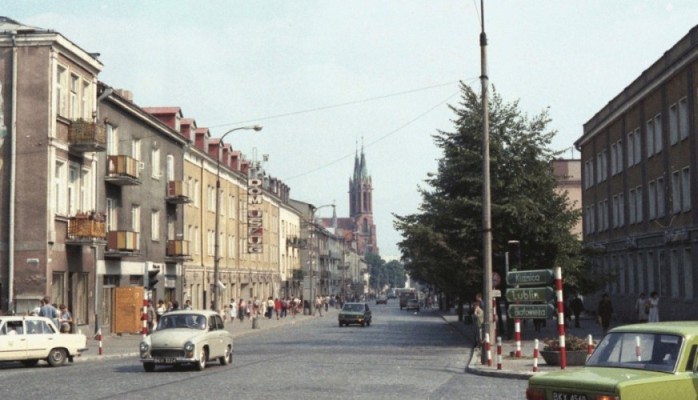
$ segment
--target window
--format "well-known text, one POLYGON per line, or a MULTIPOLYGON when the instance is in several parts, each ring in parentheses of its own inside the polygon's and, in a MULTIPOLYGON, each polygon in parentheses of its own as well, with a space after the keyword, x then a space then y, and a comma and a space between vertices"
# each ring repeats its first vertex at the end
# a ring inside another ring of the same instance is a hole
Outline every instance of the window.
POLYGON ((636 198, 636 193, 634 189, 629 190, 629 223, 633 225, 636 221, 636 203, 635 196, 636 198))
POLYGON ((194 234, 193 238, 194 244, 194 254, 198 256, 201 252, 200 243, 201 243, 200 238, 201 240, 199 227, 197 226, 198 227, 194 227, 194 234))
POLYGON ((167 175, 166 177, 168 181, 172 181, 175 180, 175 162, 174 157, 171 153, 166 156, 166 166, 167 170, 166 171, 167 175))
POLYGON ((156 241, 160 240, 160 211, 158 210, 152 210, 151 219, 151 240, 156 241))
POLYGON ((67 199, 68 209, 69 215, 76 215, 80 208, 79 206, 80 194, 79 192, 80 188, 80 170, 78 165, 71 164, 68 169, 67 199))
POLYGON ((95 194, 93 189, 93 176, 90 169, 84 168, 81 169, 80 202, 80 206, 82 210, 86 211, 95 209, 95 202, 94 198, 95 194))
POLYGON ((614 142, 611 146, 611 174, 612 176, 616 175, 619 171, 617 169, 617 146, 614 142))
POLYGON ((672 249, 670 255, 670 281, 671 295, 673 298, 677 298, 680 296, 679 289, 679 251, 676 249, 672 249))
POLYGON ((619 217, 619 209, 620 211, 619 199, 618 195, 614 195, 612 198, 612 208, 613 206, 612 213, 613 211, 612 226, 613 228, 617 228, 620 226, 619 223, 620 222, 619 217))
POLYGON ((141 144, 141 139, 135 138, 133 138, 131 142, 131 157, 138 161, 142 161, 141 144))
POLYGON ((70 77, 70 84, 69 105, 70 109, 69 111, 71 119, 77 119, 81 116, 80 107, 79 108, 80 103, 79 98, 80 80, 78 76, 71 74, 70 77))
POLYGON ((81 99, 81 107, 82 113, 81 117, 85 120, 92 120, 92 105, 91 86, 89 82, 83 80, 82 86, 82 90, 80 95, 81 99))
POLYGON ((636 223, 640 223, 644 220, 643 209, 643 205, 642 186, 638 186, 636 189, 635 193, 636 197, 635 196, 636 204, 636 223))
POLYGON ((215 195, 216 191, 214 186, 208 185, 207 188, 207 210, 211 212, 215 212, 215 195))
POLYGON ((654 154, 655 148, 654 143, 655 139, 654 134, 654 126, 653 119, 649 119, 646 124, 646 148, 647 158, 651 158, 654 154))
POLYGON ((682 278, 684 285, 684 298, 687 300, 691 300, 694 298, 693 283, 693 274, 691 253, 691 249, 687 247, 688 248, 684 248, 683 257, 683 274, 682 278))
POLYGON ((628 168, 633 166, 635 162, 634 157, 634 136, 633 132, 629 132, 627 135, 627 157, 628 155, 627 164, 628 168))
POLYGON ((111 198, 107 198, 106 201, 106 231, 115 231, 118 229, 117 222, 118 221, 117 216, 117 204, 116 200, 111 198))
POLYGON ((151 157, 151 168, 152 174, 151 174, 154 179, 158 179, 161 177, 160 154, 160 150, 156 147, 157 143, 153 141, 153 147, 151 157))
POLYGON ((118 155, 118 133, 116 127, 110 124, 106 124, 107 145, 106 154, 109 155, 118 155))
POLYGON ((623 169, 623 147, 621 141, 619 140, 616 144, 616 173, 621 173, 623 169))
POLYGON ((656 184, 657 192, 657 217, 660 218, 665 216, 666 205, 665 194, 666 189, 663 178, 657 178, 657 186, 656 184))
POLYGON ((661 114, 657 114, 654 119, 654 127, 655 139, 654 143, 655 149, 655 154, 660 153, 663 148, 663 138, 662 121, 661 114))
POLYGON ((651 220, 655 219, 657 215, 656 212, 656 189, 654 180, 648 183, 648 195, 649 219, 651 220))
POLYGON ((138 205, 134 205, 132 206, 131 215, 132 222, 131 224, 133 232, 141 232, 141 222, 140 216, 141 218, 141 213, 140 206, 138 205))
POLYGON ((672 212, 676 214, 681 211, 681 189, 680 185, 681 185, 680 175, 679 171, 674 171, 672 174, 672 212))
POLYGON ((687 138, 689 133, 689 117, 687 100, 686 96, 679 101, 678 112, 678 121, 679 139, 683 140, 687 138))
POLYGON ((633 153, 634 165, 636 165, 640 163, 642 157, 641 154, 641 139, 640 128, 638 127, 634 130, 633 141, 634 148, 633 153))
POLYGON ((56 162, 54 174, 54 180, 55 210, 56 214, 60 214, 64 215, 68 212, 67 195, 67 187, 66 182, 67 166, 65 161, 57 160, 56 162))
POLYGON ((624 226, 625 221, 624 220, 624 210, 625 212, 624 204, 625 206, 624 199, 624 195, 625 194, 621 193, 618 195, 619 201, 619 216, 618 214, 619 222, 619 226, 624 226))
POLYGON ((66 83, 67 72, 66 68, 58 65, 56 76, 56 106, 58 115, 62 116, 67 117, 68 115, 66 108, 66 103, 65 98, 67 94, 67 81, 66 83))
POLYGON ((690 180, 690 172, 688 166, 687 168, 682 169, 681 174, 682 184, 681 182, 682 196, 682 211, 686 212, 691 210, 691 198, 690 193, 691 195, 690 180))
POLYGON ((669 126, 670 144, 673 145, 678 142, 678 110, 676 104, 671 104, 669 111, 669 126))

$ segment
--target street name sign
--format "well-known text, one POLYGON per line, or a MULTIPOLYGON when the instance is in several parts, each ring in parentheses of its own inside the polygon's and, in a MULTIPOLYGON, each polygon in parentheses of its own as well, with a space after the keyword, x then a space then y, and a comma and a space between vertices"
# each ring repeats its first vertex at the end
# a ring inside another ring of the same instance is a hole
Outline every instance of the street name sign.
POLYGON ((533 288, 511 288, 506 291, 506 300, 511 303, 519 302, 523 302, 546 303, 554 298, 554 290, 550 287, 537 287, 533 288))
POLYGON ((507 313, 508 317, 514 319, 550 319, 555 313, 555 308, 550 304, 513 304, 509 306, 507 313))
POLYGON ((546 269, 544 270, 511 271, 507 274, 506 279, 507 284, 511 286, 543 286, 551 284, 553 279, 553 274, 552 270, 546 269))

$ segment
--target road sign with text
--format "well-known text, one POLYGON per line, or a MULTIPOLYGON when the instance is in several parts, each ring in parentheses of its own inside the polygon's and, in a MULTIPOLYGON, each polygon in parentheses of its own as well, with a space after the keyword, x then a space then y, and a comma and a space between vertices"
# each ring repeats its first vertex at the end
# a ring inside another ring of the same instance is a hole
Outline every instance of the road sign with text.
POLYGON ((506 279, 507 284, 511 286, 543 286, 551 284, 553 279, 553 274, 552 270, 546 269, 544 270, 511 271, 507 274, 506 279))
POLYGON ((509 318, 518 319, 550 319, 555 313, 555 309, 552 304, 513 304, 509 306, 507 314, 509 318))
POLYGON ((511 288, 506 291, 506 300, 512 303, 530 302, 537 303, 544 303, 554 299, 554 290, 550 287, 536 287, 534 288, 511 288))

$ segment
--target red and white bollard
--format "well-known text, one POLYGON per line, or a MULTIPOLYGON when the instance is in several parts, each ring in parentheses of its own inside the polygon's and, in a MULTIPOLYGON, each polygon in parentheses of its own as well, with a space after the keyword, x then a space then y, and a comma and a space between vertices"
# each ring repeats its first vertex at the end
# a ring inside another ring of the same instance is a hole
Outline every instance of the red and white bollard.
POLYGON ((593 339, 591 334, 589 334, 587 338, 587 354, 590 355, 593 353, 594 348, 593 339))
POLYGON ((558 323, 559 344, 560 350, 560 365, 561 369, 566 369, 566 344, 564 318, 564 310, 563 287, 561 272, 561 267, 556 267, 554 271, 556 289, 557 307, 558 315, 557 313, 558 323))
POLYGON ((485 333, 485 347, 487 362, 487 366, 492 366, 492 358, 490 340, 489 333, 485 333))
POLYGON ((98 347, 98 355, 103 355, 102 337, 101 328, 99 328, 97 332, 98 347))
POLYGON ((502 339, 501 337, 497 337, 497 369, 500 370, 502 369, 502 339))
POLYGON ((148 333, 147 322, 148 301, 149 300, 145 299, 144 299, 143 304, 143 310, 141 319, 142 321, 142 335, 144 339, 146 337, 148 333))
POLYGON ((515 340, 516 344, 515 357, 517 358, 521 358, 521 338, 520 319, 515 319, 514 328, 515 326, 515 340))
POLYGON ((535 338, 534 342, 533 359, 533 372, 537 372, 538 370, 538 366, 539 346, 539 340, 535 338))

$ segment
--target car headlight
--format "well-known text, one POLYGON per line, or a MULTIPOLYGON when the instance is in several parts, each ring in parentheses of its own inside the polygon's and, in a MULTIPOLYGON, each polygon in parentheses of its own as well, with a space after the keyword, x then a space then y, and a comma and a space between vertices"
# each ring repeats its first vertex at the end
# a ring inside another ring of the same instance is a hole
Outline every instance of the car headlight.
POLYGON ((186 342, 184 346, 184 350, 188 352, 193 352, 195 348, 195 345, 191 342, 186 342))
POLYGON ((141 342, 139 347, 141 355, 142 354, 147 354, 149 350, 149 344, 145 342, 141 342))

